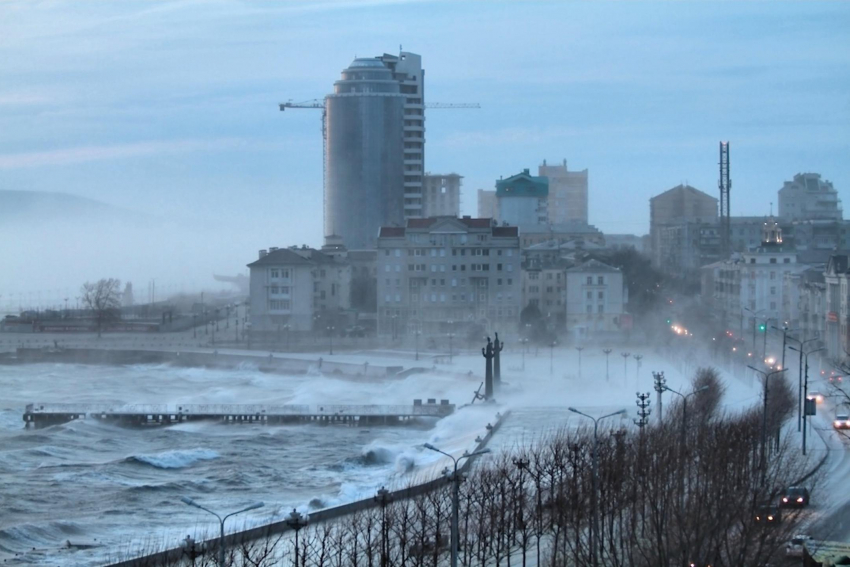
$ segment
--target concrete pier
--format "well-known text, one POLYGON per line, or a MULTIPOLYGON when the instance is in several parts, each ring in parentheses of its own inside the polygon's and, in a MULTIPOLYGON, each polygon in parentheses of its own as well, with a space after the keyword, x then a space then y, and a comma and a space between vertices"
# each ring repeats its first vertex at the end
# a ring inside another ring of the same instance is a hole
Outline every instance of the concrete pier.
POLYGON ((90 419, 118 425, 140 427, 169 425, 194 421, 213 421, 225 424, 275 424, 303 423, 336 424, 353 426, 368 425, 405 425, 423 417, 438 418, 444 417, 454 412, 455 406, 447 400, 428 399, 425 404, 420 400, 414 400, 412 405, 329 405, 193 404, 172 405, 164 404, 138 404, 118 406, 103 404, 69 404, 33 403, 27 405, 23 417, 26 427, 40 428, 76 420, 90 419))

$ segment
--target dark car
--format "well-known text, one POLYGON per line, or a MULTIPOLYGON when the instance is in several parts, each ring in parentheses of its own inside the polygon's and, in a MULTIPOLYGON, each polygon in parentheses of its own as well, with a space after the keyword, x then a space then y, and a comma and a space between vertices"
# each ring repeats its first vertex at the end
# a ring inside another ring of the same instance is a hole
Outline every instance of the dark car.
POLYGON ((774 525, 781 522, 781 511, 779 507, 768 505, 763 505, 758 508, 754 519, 756 523, 764 525, 774 525))
POLYGON ((801 508, 809 505, 809 492, 807 488, 803 487, 794 487, 790 487, 781 495, 780 502, 780 507, 794 507, 801 508))

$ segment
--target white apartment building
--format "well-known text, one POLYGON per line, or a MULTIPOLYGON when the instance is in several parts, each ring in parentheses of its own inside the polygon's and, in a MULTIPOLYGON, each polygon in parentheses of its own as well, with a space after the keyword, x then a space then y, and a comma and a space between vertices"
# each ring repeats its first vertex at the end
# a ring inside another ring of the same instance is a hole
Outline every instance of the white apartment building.
POLYGON ((377 272, 378 296, 378 333, 383 336, 402 337, 417 330, 426 335, 457 333, 480 324, 487 330, 514 330, 521 308, 521 260, 517 226, 497 226, 492 219, 444 217, 408 220, 405 227, 382 227, 378 240, 377 272))
POLYGON ((349 307, 350 297, 351 269, 346 260, 306 247, 274 248, 260 251, 258 260, 248 265, 250 272, 250 304, 251 332, 258 333, 276 331, 285 326, 292 332, 303 332, 324 329, 326 325, 333 325, 349 307))
POLYGON ((829 180, 822 180, 820 174, 814 173, 801 173, 795 175, 792 181, 786 181, 778 193, 779 203, 779 216, 783 219, 794 221, 813 220, 823 220, 840 221, 843 217, 842 205, 837 192, 829 180))
POLYGON ((621 320, 625 313, 625 305, 627 301, 627 291, 624 285, 623 275, 620 270, 596 260, 590 260, 566 270, 566 308, 567 328, 573 332, 577 338, 589 337, 601 332, 614 332, 621 330, 621 320))

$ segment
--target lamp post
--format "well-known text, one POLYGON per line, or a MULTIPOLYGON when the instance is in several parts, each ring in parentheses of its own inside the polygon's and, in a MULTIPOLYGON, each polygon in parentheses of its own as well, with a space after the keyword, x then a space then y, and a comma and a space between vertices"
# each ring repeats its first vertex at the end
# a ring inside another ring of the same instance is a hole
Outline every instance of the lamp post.
POLYGON ((263 502, 257 502, 245 508, 228 514, 223 517, 209 509, 199 504, 190 498, 185 496, 180 499, 185 504, 198 508, 211 514, 218 518, 220 525, 219 554, 219 565, 224 566, 225 564, 225 546, 226 548, 225 538, 224 525, 227 518, 245 512, 265 506, 263 502))
MULTIPOLYGON (((803 352, 803 349, 796 349, 793 347, 788 347, 794 350, 798 350, 805 360, 805 368, 803 386, 803 397, 804 403, 807 398, 808 386, 808 356, 813 353, 825 350, 825 347, 821 347, 810 351, 803 352)), ((807 440, 807 425, 808 421, 807 419, 808 415, 803 415, 802 428, 802 454, 806 456, 807 440)))
POLYGON ((374 500, 380 504, 382 513, 381 538, 381 567, 385 567, 388 565, 389 553, 388 531, 386 512, 386 508, 391 500, 390 492, 383 486, 378 490, 374 500))
POLYGON ((525 356, 527 348, 527 344, 530 340, 526 337, 522 337, 519 341, 522 345, 522 371, 526 370, 525 369, 525 356))
MULTIPOLYGON (((523 471, 527 471, 535 480, 536 484, 537 506, 537 547, 537 562, 534 564, 540 566, 540 541, 542 534, 542 495, 540 478, 539 474, 535 474, 530 468, 530 461, 528 458, 514 457, 511 462, 520 470, 520 487, 523 487, 522 476, 523 471)), ((526 567, 526 546, 524 520, 523 510, 525 504, 521 501, 519 509, 520 514, 519 519, 519 523, 523 528, 523 567, 526 567)), ((521 491, 521 500, 525 497, 521 491)))
POLYGON ((288 352, 290 350, 291 330, 291 325, 287 324, 283 326, 283 328, 286 333, 286 348, 288 352))
POLYGON ((634 354, 636 355, 632 355, 637 362, 636 367, 636 386, 640 387, 639 386, 639 379, 640 373, 641 363, 643 356, 644 355, 638 354, 634 354))
POLYGON ((193 334, 193 338, 195 338, 197 337, 196 330, 196 322, 197 314, 192 314, 192 320, 193 334))
POLYGON ((582 350, 585 348, 582 346, 578 346, 574 348, 578 351, 578 364, 579 378, 581 381, 582 377, 582 350))
POLYGON ((627 352, 623 352, 620 354, 624 359, 624 386, 627 382, 627 363, 628 359, 631 355, 631 353, 627 352))
POLYGON ((606 382, 610 380, 609 365, 609 356, 613 349, 609 348, 604 348, 603 352, 606 356, 606 382))
MULTIPOLYGON (((795 342, 800 346, 797 349, 792 346, 787 347, 799 353, 798 386, 798 401, 797 405, 798 429, 800 433, 803 419, 802 414, 802 407, 804 403, 803 390, 803 352, 807 343, 819 340, 815 338, 803 341, 790 336, 787 338, 795 342)), ((785 368, 784 363, 782 368, 785 368)))
POLYGON ((553 359, 554 347, 558 344, 556 343, 558 342, 553 340, 550 344, 550 377, 553 376, 553 359))
MULTIPOLYGON (((752 314, 753 320, 753 328, 752 347, 754 352, 756 349, 756 323, 758 319, 762 319, 766 321, 763 317, 758 316, 765 311, 763 309, 755 311, 745 307, 744 310, 752 314)), ((763 350, 766 349, 766 335, 767 329, 765 324, 765 333, 764 346, 763 350)), ((762 359, 766 354, 764 351, 762 354, 762 359)))
POLYGON ((328 334, 329 338, 329 355, 333 355, 333 334, 335 330, 335 327, 331 325, 327 327, 328 334))
POLYGON ((285 521, 289 528, 295 530, 295 543, 294 566, 298 567, 299 531, 308 524, 308 518, 300 513, 294 508, 285 521))
MULTIPOLYGON (((683 410, 681 431, 680 450, 681 454, 680 457, 684 466, 688 465, 686 458, 687 415, 687 403, 689 397, 709 389, 708 385, 703 386, 687 394, 683 394, 675 390, 664 384, 664 390, 677 395, 681 397, 683 401, 683 410)), ((680 474, 680 506, 683 514, 684 512, 684 484, 685 474, 680 474)))
POLYGON ((598 553, 596 540, 598 529, 597 493, 598 487, 598 422, 603 419, 627 413, 625 409, 597 418, 595 418, 572 407, 568 407, 569 411, 590 419, 594 422, 594 442, 592 458, 592 493, 591 497, 592 519, 590 543, 592 560, 594 567, 598 567, 598 553))
POLYGON ((443 454, 453 460, 454 470, 451 476, 451 481, 453 482, 452 505, 451 538, 451 567, 457 567, 458 563, 459 533, 459 488, 461 480, 458 474, 458 464, 460 460, 467 459, 484 454, 491 453, 490 449, 486 448, 472 453, 465 453, 457 458, 443 451, 428 443, 425 443, 424 448, 443 454))
POLYGON ((418 361, 419 359, 419 350, 418 346, 419 340, 419 336, 421 335, 421 331, 417 328, 414 330, 415 348, 415 360, 418 361))
POLYGON ((764 376, 763 401, 763 412, 761 438, 760 464, 762 475, 762 485, 764 485, 766 480, 766 423, 769 389, 769 378, 774 375, 785 372, 785 368, 767 373, 748 364, 748 367, 764 376))

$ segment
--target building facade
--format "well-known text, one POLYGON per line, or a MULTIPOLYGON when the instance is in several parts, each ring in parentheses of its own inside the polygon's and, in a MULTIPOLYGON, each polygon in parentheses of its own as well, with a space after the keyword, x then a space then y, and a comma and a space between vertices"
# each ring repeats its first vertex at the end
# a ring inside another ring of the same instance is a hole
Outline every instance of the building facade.
POLYGON ((350 305, 351 267, 344 258, 332 256, 306 247, 260 249, 258 260, 248 265, 250 272, 250 317, 252 333, 278 332, 284 327, 287 331, 300 332, 324 330, 326 326, 343 325, 343 315, 350 305))
POLYGON ((496 181, 496 197, 498 202, 499 214, 498 220, 509 225, 523 227, 548 224, 548 209, 549 183, 547 178, 531 175, 528 169, 524 169, 521 173, 496 181))
POLYGON ((627 295, 621 270, 593 259, 566 270, 566 312, 567 328, 579 339, 601 333, 609 333, 619 331, 626 326, 624 318, 627 295))
POLYGON ((836 221, 841 221, 843 217, 842 205, 837 192, 830 181, 820 179, 822 175, 815 173, 800 173, 795 175, 792 181, 786 181, 778 193, 780 218, 791 221, 821 221, 825 220, 836 221))
POLYGON ((662 240, 664 227, 672 225, 680 225, 689 222, 716 224, 718 216, 718 199, 688 185, 680 185, 650 199, 650 229, 651 257, 653 266, 664 270, 665 257, 676 254, 669 251, 671 240, 662 240))
POLYGON ((498 201, 496 197, 496 191, 477 189, 477 200, 478 218, 491 218, 498 221, 500 220, 498 214, 498 201))
POLYGON ((517 227, 497 226, 492 219, 443 217, 419 219, 409 219, 404 227, 382 227, 378 242, 377 270, 378 288, 378 334, 398 338, 418 331, 425 335, 459 333, 478 325, 487 330, 514 329, 517 323, 521 306, 521 288, 520 251, 517 227))
POLYGON ((422 201, 423 217, 449 216, 460 217, 460 197, 462 176, 455 173, 445 174, 429 174, 424 175, 423 186, 423 197, 422 201))
POLYGON ((568 171, 567 162, 564 158, 562 165, 548 165, 545 159, 539 167, 538 176, 547 178, 549 183, 548 210, 548 222, 554 224, 581 223, 588 224, 588 170, 576 171, 568 171))
MULTIPOLYGON (((404 220, 406 171, 404 144, 408 133, 405 126, 407 97, 390 69, 380 60, 373 58, 357 58, 342 74, 341 79, 334 84, 334 93, 325 97, 326 121, 324 228, 325 236, 339 235, 349 249, 374 248, 379 228, 384 225, 399 224, 404 220)), ((415 179, 417 202, 421 202, 421 173, 415 179)))
POLYGON ((392 77, 398 83, 400 92, 404 97, 403 148, 403 167, 404 171, 403 208, 404 219, 423 217, 423 181, 425 161, 425 112, 424 81, 425 75, 420 55, 402 51, 398 56, 387 54, 377 57, 392 73, 392 77))
POLYGON ((847 281, 850 276, 850 256, 841 254, 830 257, 824 273, 826 302, 825 341, 829 356, 834 359, 844 360, 850 350, 850 337, 848 333, 850 322, 850 288, 847 281))

